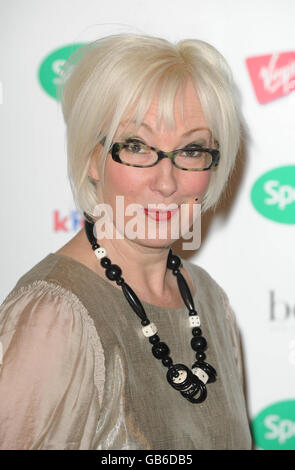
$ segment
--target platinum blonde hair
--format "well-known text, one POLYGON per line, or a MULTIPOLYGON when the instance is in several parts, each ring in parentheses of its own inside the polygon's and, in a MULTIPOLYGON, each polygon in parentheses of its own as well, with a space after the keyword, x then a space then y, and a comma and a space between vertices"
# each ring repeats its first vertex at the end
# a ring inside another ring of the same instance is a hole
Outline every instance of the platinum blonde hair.
MULTIPOLYGON (((84 211, 95 217, 94 207, 98 204, 96 182, 88 175, 88 171, 91 155, 97 149, 101 140, 106 139, 100 155, 100 174, 103 175, 106 157, 114 136, 121 122, 128 112, 133 111, 131 118, 136 120, 136 124, 139 128, 156 92, 159 91, 158 110, 158 125, 163 117, 166 128, 174 129, 174 104, 176 92, 183 89, 188 80, 192 80, 199 97, 205 117, 214 139, 219 144, 220 160, 218 167, 211 170, 210 182, 202 202, 202 210, 215 209, 235 164, 243 135, 243 121, 238 102, 238 95, 229 66, 223 56, 211 45, 204 41, 192 39, 182 40, 174 44, 165 39, 137 34, 118 34, 105 37, 84 46, 69 58, 66 64, 62 88, 58 90, 67 131, 68 174, 75 203, 82 217, 84 211)), ((103 177, 100 182, 103 186, 103 177)))

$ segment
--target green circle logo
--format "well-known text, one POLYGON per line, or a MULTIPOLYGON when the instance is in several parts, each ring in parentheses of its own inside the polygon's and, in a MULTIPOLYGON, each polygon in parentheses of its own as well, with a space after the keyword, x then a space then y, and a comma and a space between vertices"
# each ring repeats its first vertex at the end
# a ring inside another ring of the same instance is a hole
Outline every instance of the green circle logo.
POLYGON ((266 450, 295 450, 295 400, 285 400, 287 401, 278 402, 264 409, 256 416, 252 422, 252 431, 255 444, 260 448, 266 450))
POLYGON ((66 46, 55 50, 48 55, 42 62, 39 68, 38 75, 39 81, 41 85, 45 92, 53 98, 58 100, 57 88, 63 85, 63 79, 62 75, 64 71, 64 68, 69 57, 82 47, 87 44, 75 44, 66 46))
POLYGON ((256 210, 265 217, 276 222, 287 224, 295 224, 295 166, 285 166, 273 169, 260 177, 253 186, 251 193, 251 201, 256 210))

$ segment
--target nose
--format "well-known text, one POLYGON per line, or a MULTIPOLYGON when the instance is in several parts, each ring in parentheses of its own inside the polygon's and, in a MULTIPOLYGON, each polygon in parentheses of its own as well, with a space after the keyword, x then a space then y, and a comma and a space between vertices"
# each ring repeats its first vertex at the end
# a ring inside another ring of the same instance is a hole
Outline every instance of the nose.
POLYGON ((177 191, 177 177, 176 173, 177 169, 169 158, 163 158, 156 166, 152 167, 153 171, 153 177, 151 183, 151 187, 153 191, 159 192, 162 196, 167 198, 177 191))

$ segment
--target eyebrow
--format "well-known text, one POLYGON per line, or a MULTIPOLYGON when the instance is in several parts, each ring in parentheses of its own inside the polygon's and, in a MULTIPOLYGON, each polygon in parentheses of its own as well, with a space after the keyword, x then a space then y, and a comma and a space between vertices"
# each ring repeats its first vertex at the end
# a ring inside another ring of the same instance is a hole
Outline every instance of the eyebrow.
MULTIPOLYGON (((211 133, 211 132, 209 128, 203 127, 199 127, 201 128, 195 128, 188 131, 184 133, 181 137, 185 137, 188 136, 194 132, 202 130, 205 130, 209 132, 210 135, 211 133)), ((143 122, 140 127, 144 127, 151 133, 155 132, 154 131, 147 123, 143 122)), ((131 121, 127 124, 132 124, 136 123, 136 121, 131 121)), ((121 123, 121 125, 126 124, 126 121, 125 121, 121 123)))

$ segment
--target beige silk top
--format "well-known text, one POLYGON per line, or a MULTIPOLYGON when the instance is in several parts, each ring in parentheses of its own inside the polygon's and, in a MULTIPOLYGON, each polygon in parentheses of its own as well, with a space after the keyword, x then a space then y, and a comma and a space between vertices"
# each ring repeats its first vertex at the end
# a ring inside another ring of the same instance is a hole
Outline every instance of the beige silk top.
MULTIPOLYGON (((216 449, 251 449, 251 439, 243 390, 239 338, 234 316, 225 293, 204 269, 186 261, 182 262, 195 287, 194 303, 201 319, 201 327, 208 344, 206 359, 217 371, 217 381, 207 385, 208 397, 202 404, 192 404, 169 385, 166 379, 167 368, 152 355, 150 342, 142 334, 141 323, 121 291, 81 263, 64 255, 50 253, 20 278, 0 307, 0 449, 81 449, 116 450, 120 449, 173 450, 216 449)), ((142 302, 149 319, 156 324, 161 340, 168 344, 173 362, 192 366, 196 356, 190 345, 192 336, 186 307, 176 308, 165 308, 142 302)))

